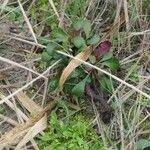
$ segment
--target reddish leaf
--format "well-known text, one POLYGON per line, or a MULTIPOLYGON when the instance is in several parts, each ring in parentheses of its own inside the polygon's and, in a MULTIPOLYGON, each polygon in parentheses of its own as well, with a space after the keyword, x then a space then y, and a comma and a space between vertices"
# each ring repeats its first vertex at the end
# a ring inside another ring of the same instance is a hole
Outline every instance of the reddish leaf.
POLYGON ((111 42, 107 41, 105 41, 101 43, 93 52, 93 54, 97 57, 98 57, 105 54, 109 51, 112 46, 111 42))
POLYGON ((71 41, 76 37, 80 35, 81 31, 80 28, 79 30, 75 30, 70 33, 69 41, 73 42, 71 41))
POLYGON ((74 37, 79 36, 81 31, 82 30, 75 30, 72 32, 73 36, 74 37))

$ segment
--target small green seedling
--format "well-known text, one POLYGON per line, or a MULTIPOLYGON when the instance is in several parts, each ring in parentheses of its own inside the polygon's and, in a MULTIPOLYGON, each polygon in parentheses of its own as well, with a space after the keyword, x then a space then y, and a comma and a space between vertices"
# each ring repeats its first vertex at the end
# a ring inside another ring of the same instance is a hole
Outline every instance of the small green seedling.
POLYGON ((80 115, 76 115, 75 117, 71 117, 70 120, 59 121, 57 118, 57 117, 56 113, 53 112, 50 119, 49 126, 45 134, 39 137, 38 142, 39 149, 44 150, 66 150, 64 149, 71 150, 95 150, 104 149, 104 146, 102 141, 95 133, 93 129, 89 126, 90 122, 82 116, 80 115))

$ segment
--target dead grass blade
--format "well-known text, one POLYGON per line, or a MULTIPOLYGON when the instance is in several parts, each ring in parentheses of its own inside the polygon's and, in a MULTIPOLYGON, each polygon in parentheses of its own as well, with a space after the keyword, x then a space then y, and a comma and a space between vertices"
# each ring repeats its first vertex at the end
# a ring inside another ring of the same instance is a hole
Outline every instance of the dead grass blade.
MULTIPOLYGON (((71 61, 65 69, 64 69, 62 74, 60 78, 59 85, 61 91, 63 91, 63 86, 68 77, 72 72, 73 70, 82 64, 81 60, 80 63, 77 59, 78 59, 85 61, 88 59, 91 54, 94 48, 95 50, 96 46, 89 46, 86 50, 78 54, 75 58, 78 58, 76 59, 71 60, 71 61)), ((118 19, 111 28, 102 38, 100 42, 105 40, 116 31, 116 28, 117 30, 120 26, 120 25, 124 23, 125 19, 125 17, 123 16, 119 17, 118 19)))
MULTIPOLYGON (((82 62, 77 60, 75 60, 73 59, 64 70, 62 74, 59 82, 59 86, 61 91, 63 90, 63 86, 66 80, 73 70, 82 64, 82 62)), ((120 25, 124 23, 125 19, 125 17, 123 16, 119 17, 118 19, 107 33, 103 36, 101 41, 105 40, 116 31, 116 28, 117 30, 120 26, 120 25)), ((90 55, 92 51, 92 50, 96 48, 96 46, 93 47, 89 46, 86 50, 80 53, 75 57, 80 60, 86 61, 90 55)), ((19 38, 20 39, 16 39, 16 40, 20 40, 27 43, 38 46, 44 48, 46 47, 37 43, 26 41, 28 40, 23 40, 19 38)))
POLYGON ((37 40, 37 39, 33 30, 32 25, 31 25, 29 20, 26 14, 20 1, 21 0, 18 0, 18 4, 19 4, 21 10, 26 22, 33 37, 35 42, 38 43, 37 40))
POLYGON ((54 11, 54 12, 58 18, 59 22, 60 21, 60 17, 56 8, 54 4, 53 0, 49 0, 49 2, 54 11))
POLYGON ((23 92, 21 91, 17 94, 16 95, 18 99, 25 108, 32 114, 36 114, 41 111, 44 110, 32 100, 23 92))
POLYGON ((30 128, 26 135, 24 137, 18 144, 15 149, 16 150, 20 150, 21 148, 22 147, 28 142, 32 139, 38 134, 47 128, 47 115, 46 114, 37 122, 36 122, 34 126, 30 128))
POLYGON ((0 104, 2 104, 7 101, 18 93, 26 88, 33 83, 39 79, 44 75, 52 68, 60 62, 60 60, 57 61, 45 71, 37 77, 35 78, 31 81, 25 85, 20 88, 19 89, 8 96, 4 98, 1 100, 0 99, 0 104))
POLYGON ((8 117, 1 114, 0 115, 0 119, 1 119, 6 122, 14 126, 17 126, 18 124, 19 123, 14 120, 8 117))
POLYGON ((126 26, 126 30, 129 31, 130 27, 129 21, 128 8, 128 4, 127 0, 124 0, 123 2, 124 8, 125 18, 126 26))
MULTIPOLYGON (((73 70, 82 64, 82 62, 75 59, 72 59, 68 65, 63 71, 60 78, 59 85, 61 91, 63 91, 63 86, 68 77, 72 72, 73 70)), ((86 61, 89 57, 90 56, 92 51, 93 51, 93 47, 89 46, 85 51, 83 51, 76 56, 76 58, 80 59, 84 61, 86 61)))
MULTIPOLYGON (((6 100, 6 105, 11 109, 16 112, 17 117, 20 119, 20 118, 27 121, 28 120, 29 120, 25 113, 13 104, 14 103, 8 100, 7 102, 6 100)), ((0 99, 2 99, 6 98, 0 91, 0 99)))
POLYGON ((142 91, 138 88, 134 86, 133 85, 128 83, 114 75, 100 68, 85 61, 81 59, 68 54, 60 51, 57 52, 65 56, 69 57, 78 61, 80 61, 80 64, 83 64, 95 69, 109 76, 119 82, 127 86, 128 87, 129 87, 138 93, 139 93, 144 96, 148 98, 149 99, 150 99, 150 95, 142 91))
MULTIPOLYGON (((22 68, 31 72, 37 75, 39 75, 41 74, 37 72, 22 65, 13 61, 6 58, 0 56, 0 61, 2 61, 15 66, 22 68)), ((48 79, 44 76, 43 77, 44 79, 48 79)))
POLYGON ((9 1, 10 0, 4 0, 4 1, 2 5, 1 12, 0 10, 0 15, 1 15, 4 9, 9 1))
MULTIPOLYGON (((22 138, 31 128, 32 127, 42 118, 44 114, 41 111, 39 114, 34 117, 30 120, 23 124, 21 124, 18 126, 17 126, 8 132, 0 138, 0 143, 1 147, 6 147, 10 145, 16 145, 22 138)), ((45 114, 45 111, 44 112, 45 114)))
POLYGON ((47 111, 51 111, 56 105, 58 100, 58 98, 57 98, 54 100, 45 107, 44 110, 39 112, 33 116, 30 120, 26 121, 26 123, 21 124, 15 127, 0 138, 0 146, 3 148, 7 147, 11 145, 15 145, 18 144, 16 148, 19 148, 16 150, 20 150, 21 147, 29 141, 33 139, 37 134, 44 130, 47 126, 47 117, 46 115, 47 111))
MULTIPOLYGON (((97 45, 101 44, 100 43, 108 38, 109 38, 109 36, 113 34, 118 28, 119 30, 119 28, 125 21, 125 16, 120 16, 122 17, 119 16, 116 20, 112 26, 109 31, 104 34, 101 40, 97 45)), ((46 48, 46 46, 41 44, 26 40, 27 39, 18 38, 20 37, 11 36, 7 35, 8 38, 9 36, 9 38, 24 42, 24 43, 28 43, 28 44, 43 48, 46 48)))
POLYGON ((104 35, 101 40, 102 41, 107 40, 105 39, 109 38, 109 36, 113 34, 118 28, 119 30, 119 28, 125 21, 125 16, 121 16, 120 18, 120 15, 116 21, 115 21, 113 25, 107 33, 105 34, 104 35))

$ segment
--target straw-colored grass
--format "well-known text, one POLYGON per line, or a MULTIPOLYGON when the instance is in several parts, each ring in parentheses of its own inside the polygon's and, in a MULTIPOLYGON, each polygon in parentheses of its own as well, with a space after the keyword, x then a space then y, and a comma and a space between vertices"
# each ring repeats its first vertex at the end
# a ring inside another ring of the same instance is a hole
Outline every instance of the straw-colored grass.
MULTIPOLYGON (((98 131, 102 139, 105 149, 112 150, 112 149, 131 150, 135 148, 137 143, 141 138, 149 141, 150 129, 148 125, 150 117, 149 107, 150 105, 150 88, 149 84, 150 76, 150 51, 149 46, 150 34, 148 18, 149 16, 149 10, 143 6, 144 2, 141 0, 123 0, 111 1, 87 0, 87 9, 84 18, 90 16, 93 25, 95 24, 93 31, 104 30, 104 25, 109 32, 103 33, 103 41, 109 38, 116 47, 113 47, 114 52, 120 61, 122 76, 118 76, 111 73, 86 61, 88 57, 86 59, 70 55, 71 54, 57 50, 57 53, 70 58, 72 60, 67 69, 72 65, 77 64, 66 77, 62 77, 63 81, 62 82, 63 84, 71 72, 80 65, 85 65, 109 76, 109 77, 117 82, 118 87, 113 89, 113 93, 107 102, 112 105, 114 110, 114 115, 109 124, 104 124, 100 117, 95 101, 91 100, 94 117, 92 123, 90 124, 98 126, 98 131), (124 16, 119 20, 120 16, 124 16), (121 24, 125 24, 122 28, 121 24)), ((7 22, 11 24, 11 19, 9 17, 12 12, 18 10, 24 20, 25 28, 21 33, 15 33, 5 34, 3 39, 0 38, 0 61, 3 65, 0 68, 0 106, 5 108, 6 113, 0 114, 0 149, 11 149, 22 150, 31 148, 37 150, 39 149, 35 139, 40 134, 42 135, 47 127, 47 121, 49 114, 47 115, 55 106, 59 99, 68 97, 67 95, 59 94, 53 95, 53 93, 48 94, 48 87, 49 79, 58 72, 54 68, 59 64, 61 60, 59 60, 45 70, 43 68, 46 68, 40 58, 41 56, 41 51, 37 53, 33 53, 33 49, 45 49, 46 45, 38 43, 38 39, 43 31, 47 21, 54 15, 58 23, 58 26, 62 27, 63 18, 65 17, 71 20, 69 14, 66 14, 65 9, 69 3, 67 0, 62 0, 61 6, 62 10, 59 10, 53 0, 49 0, 48 3, 49 11, 51 11, 53 15, 44 17, 39 23, 39 18, 32 19, 30 12, 36 3, 34 0, 31 3, 28 1, 23 2, 19 0, 15 1, 5 0, 0 3, 0 22, 7 22), (13 87, 13 83, 2 73, 6 72, 13 78, 19 78, 19 76, 14 76, 8 72, 17 68, 23 69, 26 74, 19 75, 24 79, 25 77, 25 84, 23 84, 17 88, 13 87), (11 59, 14 55, 26 60, 19 62, 11 59), (5 44, 9 55, 4 54, 1 49, 5 44), (41 64, 43 70, 39 73, 36 64, 37 63, 41 64), (12 10, 7 11, 7 7, 15 4, 12 10), (22 47, 23 44, 28 45, 27 48, 22 47), (49 104, 49 98, 53 102, 49 104), (10 51, 15 48, 17 51, 10 51), (29 9, 24 6, 29 5, 29 9), (30 38, 25 35, 30 35, 30 38), (12 42, 13 44, 12 49, 11 48, 12 42), (19 49, 17 46, 17 42, 19 46, 19 49)), ((75 113, 83 109, 71 103, 67 102, 70 107, 76 110, 75 113)))

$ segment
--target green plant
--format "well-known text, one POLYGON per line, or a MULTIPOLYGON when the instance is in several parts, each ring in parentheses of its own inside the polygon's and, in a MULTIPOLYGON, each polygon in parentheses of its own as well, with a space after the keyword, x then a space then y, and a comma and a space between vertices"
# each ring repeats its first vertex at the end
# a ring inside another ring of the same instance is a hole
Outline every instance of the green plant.
MULTIPOLYGON (((92 26, 89 20, 84 20, 78 19, 77 21, 72 23, 73 24, 68 25, 68 27, 63 29, 58 27, 53 30, 50 35, 52 39, 51 40, 46 42, 47 46, 46 50, 42 53, 42 60, 46 62, 48 66, 49 65, 53 64, 56 60, 61 59, 62 59, 62 61, 59 66, 60 70, 60 72, 58 72, 59 76, 60 76, 62 68, 63 69, 68 64, 69 60, 68 58, 61 55, 57 53, 58 49, 60 51, 64 51, 71 54, 72 55, 76 55, 85 49, 86 49, 86 47, 90 45, 90 46, 98 44, 100 41, 100 36, 97 34, 92 32, 92 26)), ((113 56, 112 52, 108 52, 112 45, 109 41, 104 41, 95 49, 89 58, 89 62, 107 69, 113 72, 117 71, 119 67, 119 63, 118 59, 113 56)), ((66 83, 64 88, 66 93, 71 94, 73 95, 75 99, 77 99, 81 97, 84 93, 85 85, 88 83, 93 82, 93 78, 92 74, 94 75, 91 70, 88 75, 86 68, 82 67, 82 69, 80 66, 80 73, 77 68, 75 71, 76 72, 76 77, 70 76, 67 83, 66 83), (88 81, 87 79, 86 75, 87 76, 88 76, 88 81)), ((103 75, 105 76, 102 78, 100 77, 101 82, 103 82, 103 84, 100 84, 103 88, 110 92, 112 92, 112 88, 110 87, 114 86, 114 80, 112 83, 108 78, 106 81, 107 76, 103 75), (106 83, 105 85, 104 82, 106 83)), ((49 86, 50 91, 52 91, 56 89, 58 89, 56 84, 58 84, 58 77, 56 81, 54 78, 54 81, 50 81, 49 86)))
MULTIPOLYGON (((44 20, 45 28, 46 26, 49 30, 55 28, 57 26, 58 22, 58 21, 53 14, 53 10, 49 8, 51 7, 50 6, 48 0, 38 0, 35 4, 31 9, 31 16, 32 22, 36 24, 38 22, 36 21, 41 22, 44 20), (45 19, 46 17, 46 21, 45 19)), ((57 1, 55 4, 56 5, 58 5, 57 1)), ((36 29, 37 30, 39 30, 38 26, 36 29)), ((48 33, 49 35, 49 32, 48 33)))
MULTIPOLYGON (((9 16, 7 17, 11 20, 16 22, 17 23, 22 24, 24 20, 23 17, 19 8, 16 9, 13 5, 9 5, 11 6, 5 6, 4 10, 3 9, 3 14, 4 13, 9 16)), ((2 10, 3 8, 1 4, 0 6, 0 10, 2 10)))
POLYGON ((141 140, 137 141, 136 145, 136 149, 139 150, 143 150, 150 147, 150 140, 143 139, 139 139, 141 140))
POLYGON ((75 117, 71 117, 69 121, 65 122, 65 119, 64 121, 60 121, 57 119, 57 115, 53 112, 51 116, 48 129, 43 136, 39 137, 38 142, 38 143, 40 150, 50 150, 48 149, 55 150, 66 150, 64 149, 71 150, 80 150, 78 149, 87 150, 99 150, 99 149, 103 150, 104 148, 102 140, 97 136, 92 128, 90 128, 89 123, 89 121, 82 116, 80 115, 76 115, 75 117))
POLYGON ((128 73, 130 69, 134 69, 133 70, 129 77, 129 80, 133 82, 138 83, 140 78, 139 77, 139 68, 140 68, 139 64, 135 63, 135 61, 131 63, 130 62, 128 69, 127 67, 127 71, 128 73))
POLYGON ((68 6, 67 4, 66 12, 71 19, 78 18, 82 18, 86 15, 85 14, 87 7, 87 0, 71 0, 73 1, 68 1, 68 6))

